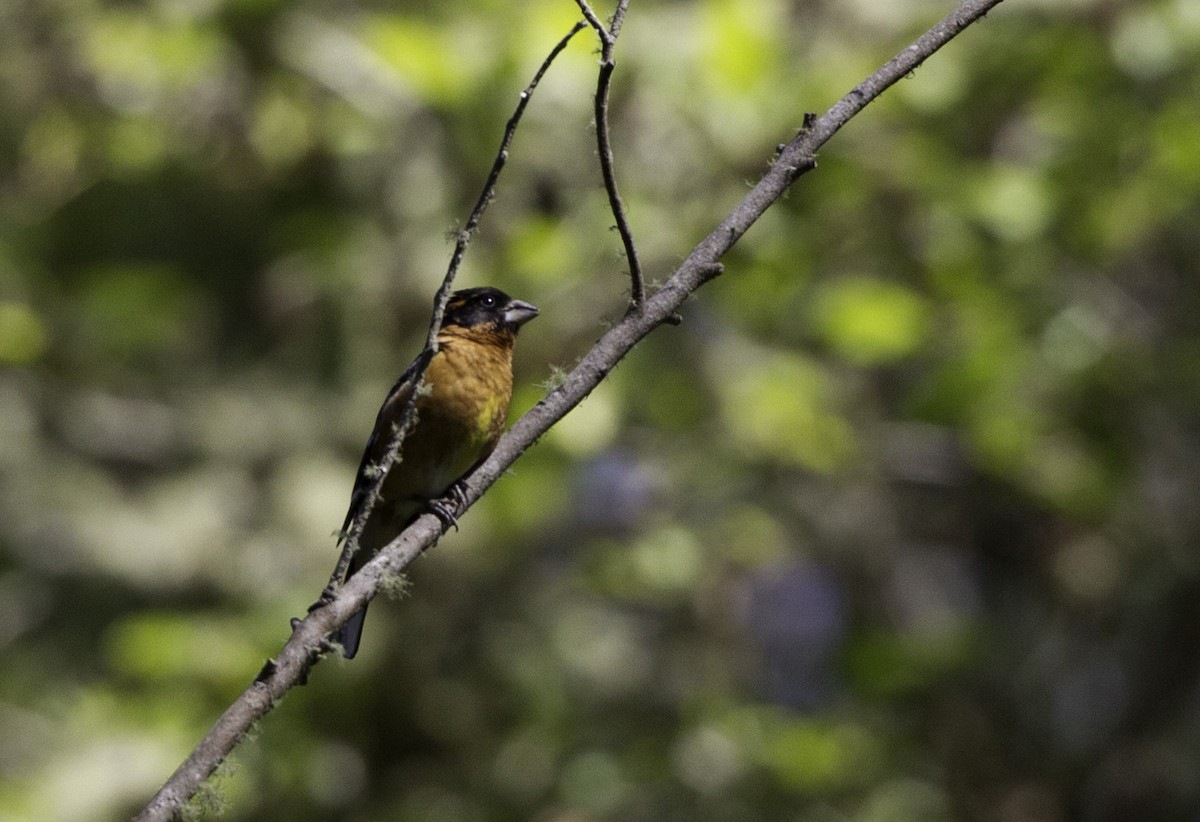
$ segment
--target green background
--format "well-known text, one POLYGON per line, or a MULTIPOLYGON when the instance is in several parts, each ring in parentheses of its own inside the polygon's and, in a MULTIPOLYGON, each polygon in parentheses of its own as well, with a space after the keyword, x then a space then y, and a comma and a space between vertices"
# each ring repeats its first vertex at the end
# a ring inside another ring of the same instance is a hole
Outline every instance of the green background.
MULTIPOLYGON (((1192 0, 1009 0, 851 122, 820 154, 819 165, 750 231, 673 327, 661 328, 518 463, 411 574, 406 597, 374 606, 358 659, 325 662, 267 718, 192 812, 232 820, 999 820, 1195 820, 1200 805, 1200 286, 1200 7, 1192 0)), ((117 820, 137 810, 279 646, 326 580, 358 457, 383 394, 420 347, 433 294, 520 90, 579 13, 571 1, 408 3, 254 0, 14 0, 0 10, 0 819, 117 820)), ((635 1, 619 42, 611 113, 617 170, 649 279, 660 281, 742 196, 809 111, 821 112, 950 9, 948 1, 635 1)), ((495 285, 543 309, 518 340, 514 414, 529 408, 622 312, 629 287, 596 163, 591 109, 597 41, 582 32, 537 91, 458 283, 495 285)))

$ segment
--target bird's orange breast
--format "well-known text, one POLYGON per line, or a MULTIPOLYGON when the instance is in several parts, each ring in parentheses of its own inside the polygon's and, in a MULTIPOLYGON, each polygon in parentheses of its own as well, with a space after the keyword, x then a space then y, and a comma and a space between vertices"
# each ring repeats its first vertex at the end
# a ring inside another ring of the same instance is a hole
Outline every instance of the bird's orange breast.
POLYGON ((401 446, 400 464, 391 471, 384 487, 384 498, 394 501, 413 498, 428 499, 438 496, 494 448, 506 422, 512 393, 511 346, 488 345, 452 338, 440 340, 440 347, 426 371, 423 388, 416 405, 417 423, 401 446))

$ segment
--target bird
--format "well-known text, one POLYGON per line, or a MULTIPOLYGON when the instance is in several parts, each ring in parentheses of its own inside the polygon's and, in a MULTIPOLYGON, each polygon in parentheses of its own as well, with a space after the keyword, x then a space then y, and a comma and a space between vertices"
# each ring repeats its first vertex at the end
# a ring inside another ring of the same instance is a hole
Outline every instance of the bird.
MULTIPOLYGON (((456 488, 459 480, 493 451, 506 423, 513 388, 512 357, 518 329, 540 314, 538 308, 491 286, 458 290, 449 297, 436 338, 437 346, 425 370, 422 387, 415 402, 416 420, 400 446, 399 458, 383 477, 380 494, 361 530, 344 579, 348 579, 421 514, 430 510, 446 521, 446 512, 433 502, 456 488)), ((339 541, 344 540, 379 480, 380 465, 413 391, 422 360, 428 358, 428 350, 411 363, 385 397, 362 456, 339 541)), ((334 635, 345 658, 352 659, 358 653, 366 610, 365 605, 334 635)))

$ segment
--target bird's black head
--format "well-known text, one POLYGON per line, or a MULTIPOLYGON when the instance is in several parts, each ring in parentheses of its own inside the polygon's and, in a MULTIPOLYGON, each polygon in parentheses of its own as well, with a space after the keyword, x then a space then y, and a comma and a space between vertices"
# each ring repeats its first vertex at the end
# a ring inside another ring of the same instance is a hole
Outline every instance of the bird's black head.
POLYGON ((489 329, 514 333, 521 325, 537 316, 540 311, 532 304, 514 299, 498 289, 490 287, 481 287, 460 290, 452 294, 447 304, 441 328, 457 327, 468 329, 489 329))

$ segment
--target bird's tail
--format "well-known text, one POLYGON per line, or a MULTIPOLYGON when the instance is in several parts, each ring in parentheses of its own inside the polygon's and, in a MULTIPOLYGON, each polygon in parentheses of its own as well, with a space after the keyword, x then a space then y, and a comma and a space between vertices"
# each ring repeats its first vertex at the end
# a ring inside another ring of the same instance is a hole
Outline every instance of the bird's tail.
MULTIPOLYGON (((393 505, 390 511, 391 518, 376 515, 369 518, 358 538, 358 547, 349 562, 345 580, 349 579, 375 556, 377 552, 405 527, 413 522, 425 504, 415 499, 403 506, 393 505), (401 529, 394 526, 395 521, 403 522, 401 529)), ((367 608, 365 604, 362 609, 355 613, 333 637, 341 645, 345 659, 353 659, 359 648, 367 608)))
POLYGON ((339 630, 335 638, 342 648, 343 656, 347 659, 353 659, 358 651, 368 606, 364 605, 362 609, 355 613, 339 630))
MULTIPOLYGON (((347 659, 353 659, 359 648, 368 605, 364 605, 361 609, 351 616, 349 620, 340 628, 334 637, 335 641, 341 646, 343 655, 347 659)), ((350 579, 370 558, 372 552, 365 550, 361 543, 357 550, 351 558, 346 575, 346 580, 350 579)))

